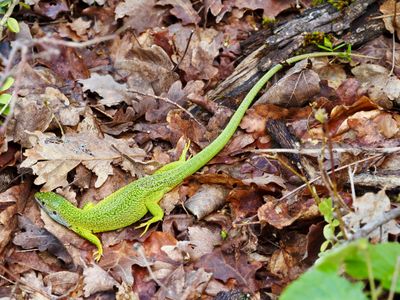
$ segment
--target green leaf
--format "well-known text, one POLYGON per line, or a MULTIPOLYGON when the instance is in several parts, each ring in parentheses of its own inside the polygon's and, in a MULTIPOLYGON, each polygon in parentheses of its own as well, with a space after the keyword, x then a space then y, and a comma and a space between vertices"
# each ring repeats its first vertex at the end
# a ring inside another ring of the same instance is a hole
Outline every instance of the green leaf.
POLYGON ((327 240, 323 242, 320 248, 320 252, 324 252, 328 247, 330 245, 330 241, 327 240))
POLYGON ((2 0, 4 1, 0 1, 0 7, 6 7, 10 5, 11 1, 12 0, 2 0))
POLYGON ((331 198, 326 198, 322 200, 318 206, 319 210, 324 217, 325 221, 329 223, 332 221, 333 217, 332 206, 332 202, 331 198))
POLYGON ((326 47, 322 45, 317 44, 319 45, 317 45, 318 47, 319 48, 329 52, 332 52, 332 49, 326 47))
POLYGON ((346 258, 353 257, 360 251, 368 248, 368 243, 366 239, 361 239, 356 241, 337 246, 322 254, 320 258, 316 261, 315 266, 317 269, 326 272, 334 272, 338 271, 343 264, 346 258))
POLYGON ((333 228, 328 224, 329 225, 325 225, 323 229, 323 235, 325 238, 325 239, 329 240, 333 240, 334 238, 335 237, 333 228))
POLYGON ((329 39, 328 37, 324 37, 324 46, 330 49, 331 51, 333 46, 332 43, 329 39))
POLYGON ((10 100, 12 95, 11 94, 7 94, 8 93, 4 94, 1 94, 0 97, 0 104, 2 105, 4 105, 8 104, 9 100, 10 100))
POLYGON ((7 77, 5 81, 4 82, 3 86, 0 88, 0 92, 6 91, 7 90, 13 85, 14 81, 15 81, 13 77, 7 77))
POLYGON ((290 284, 286 290, 281 294, 280 300, 322 300, 320 299, 329 300, 346 299, 359 300, 367 300, 368 298, 363 293, 363 285, 360 283, 353 284, 338 275, 334 272, 330 272, 326 273, 319 270, 314 269, 305 273, 297 280, 290 284))
POLYGON ((15 18, 13 18, 11 17, 7 19, 7 26, 9 30, 15 33, 17 33, 21 30, 20 29, 18 22, 15 18))
MULTIPOLYGON (((355 278, 360 279, 368 279, 367 259, 369 258, 372 269, 372 274, 375 279, 381 282, 382 286, 386 289, 390 289, 391 284, 397 261, 400 257, 400 244, 396 243, 381 243, 383 244, 369 245, 367 249, 363 251, 358 251, 354 256, 348 257, 345 262, 346 266, 346 272, 355 278)), ((398 276, 395 288, 395 292, 400 292, 400 276, 398 276)))

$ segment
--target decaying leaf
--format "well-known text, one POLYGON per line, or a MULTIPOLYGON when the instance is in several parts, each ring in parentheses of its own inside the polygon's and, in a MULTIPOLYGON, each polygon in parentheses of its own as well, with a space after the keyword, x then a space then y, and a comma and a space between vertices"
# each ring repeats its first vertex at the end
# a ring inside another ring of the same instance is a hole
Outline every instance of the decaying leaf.
POLYGON ((212 252, 216 246, 221 244, 221 237, 219 231, 212 231, 205 227, 193 226, 188 228, 189 239, 191 244, 193 248, 189 253, 191 254, 191 258, 196 261, 201 257, 212 252))
POLYGON ((164 284, 169 287, 166 289, 163 288, 158 291, 156 295, 157 299, 180 299, 184 300, 197 298, 202 295, 212 277, 212 273, 208 273, 202 268, 196 270, 192 270, 186 271, 182 264, 171 273, 166 279, 164 284))
POLYGON ((185 207, 193 214, 199 219, 201 219, 205 216, 214 211, 220 207, 225 203, 225 199, 228 191, 225 187, 218 185, 213 185, 204 184, 200 188, 196 193, 185 202, 185 207))
POLYGON ((133 1, 129 0, 124 1, 119 1, 119 2, 115 9, 115 19, 119 19, 126 16, 126 23, 129 27, 133 29, 138 33, 142 32, 148 28, 153 28, 159 25, 162 19, 166 9, 156 6, 157 0, 137 0, 133 1))
POLYGON ((46 286, 50 286, 51 288, 52 293, 56 295, 64 295, 67 293, 78 284, 79 278, 79 274, 75 272, 63 271, 58 271, 60 272, 56 272, 46 275, 43 280, 46 286))
POLYGON ((13 244, 20 246, 24 249, 32 249, 36 248, 40 251, 47 251, 63 261, 67 265, 72 263, 72 258, 58 239, 48 231, 44 228, 40 228, 33 224, 31 220, 20 215, 18 219, 20 229, 23 231, 16 234, 13 240, 13 244))
POLYGON ((96 135, 86 131, 81 131, 83 132, 67 134, 62 138, 58 138, 55 134, 49 133, 44 134, 40 132, 31 133, 32 142, 35 146, 31 149, 27 149, 23 154, 27 157, 20 167, 30 167, 38 176, 35 181, 36 185, 45 184, 42 189, 45 190, 51 190, 68 185, 67 176, 68 172, 73 169, 81 163, 86 167, 94 172, 98 177, 95 184, 96 187, 101 186, 105 181, 109 175, 113 174, 111 163, 120 159, 120 155, 117 151, 113 149, 112 145, 128 156, 139 162, 144 160, 145 152, 139 148, 132 148, 125 142, 107 135, 101 138, 96 135))
POLYGON ((363 64, 353 68, 351 72, 355 75, 356 79, 360 81, 365 89, 367 89, 369 97, 374 101, 385 108, 392 108, 390 101, 395 101, 398 105, 400 102, 400 79, 393 75, 389 76, 389 70, 379 65, 371 64, 363 64))
MULTIPOLYGON (((395 5, 396 7, 396 12, 400 11, 400 3, 396 3, 398 2, 394 0, 386 0, 380 7, 380 11, 381 11, 383 15, 387 15, 387 17, 383 18, 383 21, 387 30, 392 34, 396 33, 397 34, 397 38, 400 39, 400 32, 397 27, 395 30, 393 23, 394 20, 393 15, 395 11, 395 5)), ((396 15, 396 23, 400 25, 400 17, 396 15)))
POLYGON ((4 192, 0 194, 0 208, 4 203, 4 208, 0 210, 0 253, 2 253, 4 249, 12 237, 11 235, 17 226, 17 214, 22 212, 28 198, 30 186, 29 182, 26 181, 25 183, 18 185, 13 186, 4 192))
MULTIPOLYGON (((353 203, 354 211, 348 214, 343 218, 347 226, 348 233, 350 234, 359 230, 364 225, 377 220, 382 217, 385 212, 389 211, 391 205, 390 200, 386 194, 384 189, 375 194, 370 192, 356 198, 353 203)), ((389 234, 397 235, 400 234, 400 228, 395 220, 391 220, 384 224, 379 228, 370 233, 368 237, 374 242, 387 241, 389 234)))
POLYGON ((114 286, 119 286, 118 282, 113 278, 103 269, 97 264, 92 265, 87 267, 83 270, 83 274, 84 280, 83 279, 84 289, 83 287, 85 297, 88 297, 96 292, 112 290, 114 286))
POLYGON ((159 0, 156 5, 171 5, 174 7, 169 11, 178 18, 182 20, 182 24, 184 25, 193 24, 197 24, 201 19, 197 12, 193 9, 192 4, 189 0, 159 0))
POLYGON ((320 92, 320 85, 319 87, 320 78, 316 72, 307 68, 307 61, 305 60, 298 63, 281 79, 257 100, 257 104, 268 103, 278 105, 285 107, 298 107, 302 106, 309 101, 313 99, 311 98, 320 92))
POLYGON ((124 102, 130 104, 130 97, 126 90, 127 90, 126 84, 121 84, 116 82, 111 75, 101 75, 96 73, 92 73, 89 79, 82 79, 78 81, 83 84, 83 90, 85 91, 89 90, 98 94, 103 98, 98 103, 108 106, 112 106, 124 102))

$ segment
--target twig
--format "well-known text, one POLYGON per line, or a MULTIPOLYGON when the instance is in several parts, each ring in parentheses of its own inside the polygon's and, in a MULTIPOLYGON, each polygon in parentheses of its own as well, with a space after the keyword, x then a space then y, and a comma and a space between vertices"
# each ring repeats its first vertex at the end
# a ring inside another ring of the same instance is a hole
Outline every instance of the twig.
POLYGON ((188 39, 188 41, 185 48, 184 52, 181 58, 177 64, 176 64, 172 70, 172 72, 176 71, 176 70, 179 66, 183 60, 187 53, 192 37, 194 33, 194 30, 192 30, 188 39))
POLYGON ((400 207, 397 207, 387 212, 383 213, 381 217, 377 218, 373 221, 365 225, 355 233, 351 236, 348 238, 351 240, 355 240, 364 237, 368 236, 369 234, 381 226, 392 220, 397 218, 400 217, 400 207))
MULTIPOLYGON (((361 152, 368 153, 383 153, 387 154, 394 153, 400 151, 400 147, 377 148, 352 147, 353 148, 332 148, 333 153, 357 153, 361 152)), ((257 149, 249 151, 255 153, 289 153, 309 155, 316 154, 320 154, 322 149, 302 149, 282 148, 278 148, 276 149, 257 149)))
POLYGON ((150 276, 154 282, 155 282, 162 288, 166 291, 168 290, 166 286, 157 279, 157 278, 150 267, 150 264, 143 250, 143 246, 138 243, 135 243, 133 246, 134 250, 136 250, 140 257, 144 260, 145 266, 148 271, 150 276))
POLYGON ((154 98, 168 103, 177 107, 182 110, 187 114, 197 123, 202 127, 204 127, 194 116, 193 114, 192 114, 186 109, 179 104, 173 101, 168 98, 145 93, 135 90, 131 89, 127 89, 128 92, 136 93, 137 94, 154 98))
MULTIPOLYGON (((376 155, 363 159, 357 161, 340 167, 336 168, 335 171, 339 171, 347 168, 350 166, 356 165, 356 164, 367 161, 372 159, 377 158, 383 154, 376 154, 376 155)), ((307 184, 304 184, 300 186, 291 191, 287 194, 278 199, 277 203, 291 196, 301 190, 307 186, 307 184)), ((321 176, 318 176, 314 178, 307 181, 309 182, 307 183, 311 184, 321 179, 321 176)), ((329 171, 327 173, 329 174, 333 171, 329 171)))

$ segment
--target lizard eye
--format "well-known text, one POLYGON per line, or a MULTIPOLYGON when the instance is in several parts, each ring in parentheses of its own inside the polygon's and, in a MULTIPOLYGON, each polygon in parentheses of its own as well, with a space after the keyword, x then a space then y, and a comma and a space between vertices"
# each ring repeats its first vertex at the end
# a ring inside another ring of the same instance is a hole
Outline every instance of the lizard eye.
POLYGON ((55 211, 52 212, 53 215, 57 215, 57 212, 55 211))

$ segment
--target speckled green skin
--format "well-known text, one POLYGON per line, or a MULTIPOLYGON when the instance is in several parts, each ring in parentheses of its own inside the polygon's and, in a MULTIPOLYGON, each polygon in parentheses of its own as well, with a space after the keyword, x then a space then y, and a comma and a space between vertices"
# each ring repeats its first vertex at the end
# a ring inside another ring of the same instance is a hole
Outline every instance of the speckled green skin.
MULTIPOLYGON (((94 259, 99 260, 103 252, 101 242, 94 233, 113 230, 125 227, 134 223, 139 220, 149 211, 154 217, 137 227, 145 227, 145 233, 149 226, 163 218, 163 212, 158 203, 165 193, 172 189, 203 166, 222 150, 236 130, 247 109, 259 91, 270 78, 282 68, 283 64, 277 64, 264 75, 253 87, 246 96, 226 127, 214 141, 191 159, 185 161, 186 150, 179 161, 166 165, 154 174, 137 180, 116 191, 108 196, 97 204, 86 205, 82 210, 74 206, 63 197, 52 192, 41 192, 35 194, 35 198, 41 207, 56 221, 74 231, 97 246, 97 251, 94 259)), ((332 53, 316 53, 300 55, 289 59, 284 63, 290 64, 309 57, 334 56, 342 55, 343 53, 330 52, 332 53)))

